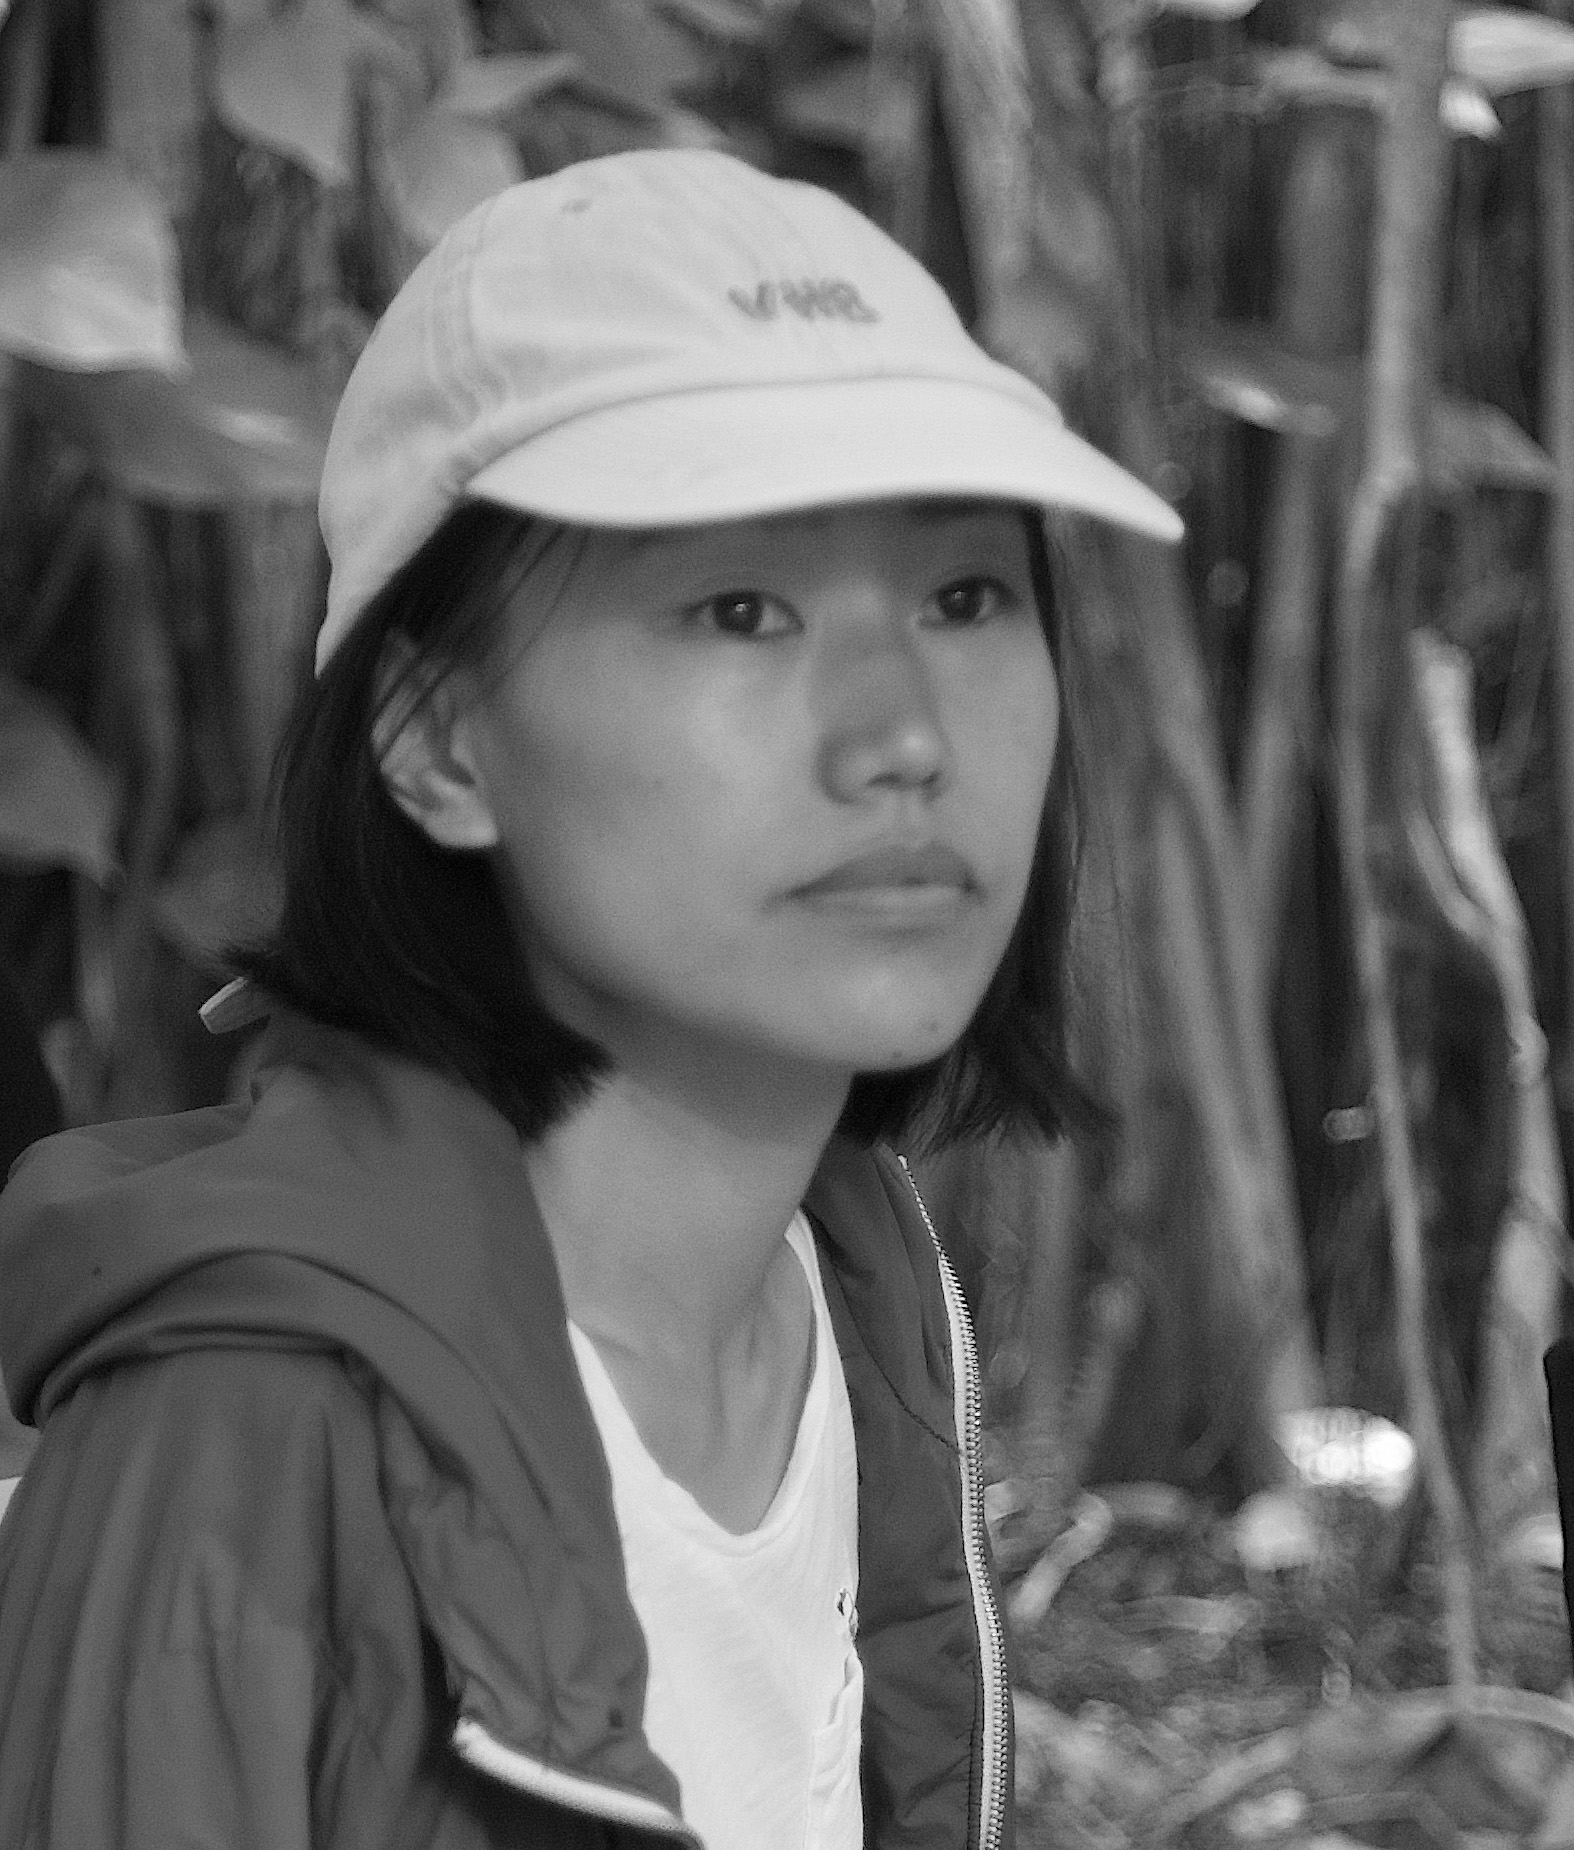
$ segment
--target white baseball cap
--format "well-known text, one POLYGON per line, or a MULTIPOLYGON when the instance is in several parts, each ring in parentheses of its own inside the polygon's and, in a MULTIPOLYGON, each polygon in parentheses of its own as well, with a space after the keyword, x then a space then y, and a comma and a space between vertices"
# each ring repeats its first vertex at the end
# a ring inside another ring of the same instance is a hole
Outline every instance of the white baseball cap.
POLYGON ((321 483, 320 516, 331 565, 326 618, 316 644, 319 671, 369 601, 467 497, 576 525, 630 529, 685 526, 853 503, 913 497, 1005 500, 1082 512, 1159 539, 1178 539, 1182 523, 1167 502, 1070 430, 1046 394, 979 348, 928 271, 870 221, 826 190, 770 176, 714 150, 646 150, 589 161, 502 191, 458 222, 416 268, 379 322, 345 389, 332 430, 321 483))

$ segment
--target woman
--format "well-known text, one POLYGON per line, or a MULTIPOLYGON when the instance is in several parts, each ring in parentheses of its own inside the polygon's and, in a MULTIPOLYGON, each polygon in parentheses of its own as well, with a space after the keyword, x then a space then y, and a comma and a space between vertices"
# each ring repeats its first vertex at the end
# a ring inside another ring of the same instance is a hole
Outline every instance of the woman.
POLYGON ((982 1520, 977 1376, 961 1298, 889 1139, 1063 1121, 1082 1101, 1065 1063, 1059 960, 1071 841, 1042 507, 1068 507, 1173 536, 1171 510, 1065 430, 1048 400, 976 349, 925 272, 844 204, 708 152, 620 155, 511 190, 466 219, 417 270, 381 323, 344 395, 325 467, 321 510, 332 570, 316 675, 283 762, 283 921, 215 1015, 273 1014, 248 1105, 72 1134, 37 1147, 0 1205, 5 1379, 44 1435, 0 1536, 0 1846, 519 1846, 679 1841, 724 1846, 998 1845, 1010 1840, 1010 1703, 982 1520))

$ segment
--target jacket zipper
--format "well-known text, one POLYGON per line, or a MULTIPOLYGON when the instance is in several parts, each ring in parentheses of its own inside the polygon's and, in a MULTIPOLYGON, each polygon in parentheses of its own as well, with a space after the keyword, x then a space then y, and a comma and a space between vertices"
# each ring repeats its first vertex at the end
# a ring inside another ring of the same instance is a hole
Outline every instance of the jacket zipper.
POLYGON ((975 1622, 979 1639, 983 1696, 983 1771, 979 1801, 978 1850, 1000 1850, 1006 1819, 1011 1699, 1005 1653, 1004 1628, 987 1569, 987 1531, 985 1522, 982 1432, 982 1386, 976 1342, 963 1292, 905 1157, 897 1157, 937 1256, 949 1322, 962 1486, 962 1521, 965 1556, 972 1588, 975 1622))
MULTIPOLYGON (((929 1236, 937 1260, 948 1319, 961 1476, 962 1531, 979 1643, 983 1700, 983 1757, 976 1850, 1000 1850, 1006 1815, 1011 1696, 1006 1665, 1003 1623, 988 1575, 982 1446, 982 1387, 976 1340, 960 1284, 905 1157, 898 1161, 929 1236)), ((683 1820, 649 1798, 549 1768, 496 1741, 479 1723, 464 1717, 455 1725, 454 1744, 461 1756, 480 1771, 528 1793, 614 1823, 637 1825, 696 1847, 700 1842, 683 1820)))

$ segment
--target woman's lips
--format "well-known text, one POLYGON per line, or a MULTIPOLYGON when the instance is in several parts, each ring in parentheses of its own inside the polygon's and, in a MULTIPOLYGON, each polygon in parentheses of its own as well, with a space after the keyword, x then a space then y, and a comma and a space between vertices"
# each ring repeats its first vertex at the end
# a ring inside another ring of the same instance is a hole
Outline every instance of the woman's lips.
POLYGON ((979 895, 979 882, 968 860, 941 843, 919 846, 887 845, 851 858, 792 890, 790 897, 807 903, 901 918, 923 918, 950 911, 979 895))

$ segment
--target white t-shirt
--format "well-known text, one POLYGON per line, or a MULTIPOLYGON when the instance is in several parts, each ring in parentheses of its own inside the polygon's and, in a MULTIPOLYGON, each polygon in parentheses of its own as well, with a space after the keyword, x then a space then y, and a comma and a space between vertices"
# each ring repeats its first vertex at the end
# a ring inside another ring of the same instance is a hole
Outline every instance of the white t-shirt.
POLYGON ((722 1528, 647 1453, 592 1342, 571 1322, 572 1345, 608 1458, 632 1601, 646 1636, 651 1663, 644 1722, 651 1745, 680 1779, 683 1815, 711 1850, 861 1850, 863 1834, 859 1780, 863 1673, 855 1647, 857 1585, 857 1473, 851 1415, 810 1229, 799 1214, 786 1235, 809 1280, 815 1325, 813 1370, 796 1438, 782 1482, 759 1527, 741 1536, 722 1528))

